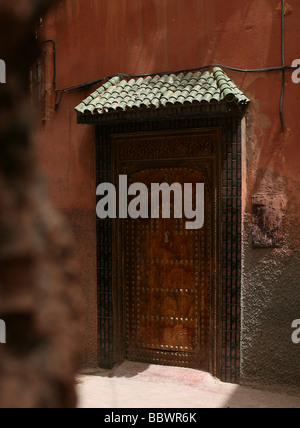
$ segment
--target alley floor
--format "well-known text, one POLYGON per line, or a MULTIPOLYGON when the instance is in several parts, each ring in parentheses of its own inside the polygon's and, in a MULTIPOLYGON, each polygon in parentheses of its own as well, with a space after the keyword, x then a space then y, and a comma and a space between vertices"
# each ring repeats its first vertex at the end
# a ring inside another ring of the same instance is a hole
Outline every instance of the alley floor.
POLYGON ((111 371, 99 370, 91 371, 78 377, 78 388, 79 408, 182 408, 300 408, 300 396, 294 396, 255 390, 230 384, 224 384, 210 375, 196 370, 189 369, 150 365, 138 363, 127 362, 111 371))

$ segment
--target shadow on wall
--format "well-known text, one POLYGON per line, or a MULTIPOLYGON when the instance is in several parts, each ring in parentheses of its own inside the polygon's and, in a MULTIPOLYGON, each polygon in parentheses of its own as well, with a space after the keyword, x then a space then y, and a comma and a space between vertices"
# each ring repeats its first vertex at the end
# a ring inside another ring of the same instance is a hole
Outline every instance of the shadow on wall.
POLYGON ((34 33, 36 23, 53 0, 13 2, 0 0, 0 50, 7 64, 7 84, 0 85, 0 272, 0 318, 6 322, 7 333, 6 344, 0 345, 0 408, 73 408, 76 404, 74 377, 78 367, 78 335, 79 325, 78 302, 79 298, 75 274, 76 270, 72 255, 72 244, 69 233, 62 220, 49 204, 38 172, 33 145, 30 136, 31 132, 29 81, 30 68, 38 52, 38 48, 34 33))

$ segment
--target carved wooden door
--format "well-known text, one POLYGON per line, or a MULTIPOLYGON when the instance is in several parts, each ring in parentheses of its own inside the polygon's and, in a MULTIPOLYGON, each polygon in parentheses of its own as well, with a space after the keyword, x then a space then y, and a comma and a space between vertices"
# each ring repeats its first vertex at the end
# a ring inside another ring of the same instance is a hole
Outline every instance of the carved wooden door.
MULTIPOLYGON (((151 183, 182 184, 193 183, 195 188, 197 183, 205 183, 205 215, 204 228, 197 230, 186 230, 187 218, 175 218, 171 209, 171 219, 128 219, 123 222, 120 233, 120 253, 124 255, 120 276, 124 293, 124 320, 126 348, 126 357, 130 360, 158 364, 190 367, 210 371, 213 332, 214 324, 214 296, 213 274, 215 263, 214 254, 215 216, 217 181, 216 157, 218 140, 216 135, 202 132, 179 136, 172 135, 140 138, 133 136, 125 140, 121 138, 116 144, 117 174, 128 174, 128 185, 139 182, 147 185, 149 194, 149 212, 151 199, 151 183)), ((195 203, 195 189, 192 197, 195 203)))

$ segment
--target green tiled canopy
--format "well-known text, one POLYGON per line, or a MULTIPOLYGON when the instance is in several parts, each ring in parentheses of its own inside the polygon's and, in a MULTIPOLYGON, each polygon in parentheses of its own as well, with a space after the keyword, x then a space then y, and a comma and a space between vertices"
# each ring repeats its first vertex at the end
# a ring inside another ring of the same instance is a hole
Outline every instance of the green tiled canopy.
POLYGON ((177 104, 196 103, 217 103, 223 101, 240 105, 246 105, 249 101, 242 91, 237 88, 237 87, 221 68, 214 68, 212 72, 207 71, 203 72, 174 74, 125 80, 119 76, 115 76, 93 93, 78 106, 76 108, 77 114, 103 114, 115 111, 123 111, 138 108, 159 108, 177 104))

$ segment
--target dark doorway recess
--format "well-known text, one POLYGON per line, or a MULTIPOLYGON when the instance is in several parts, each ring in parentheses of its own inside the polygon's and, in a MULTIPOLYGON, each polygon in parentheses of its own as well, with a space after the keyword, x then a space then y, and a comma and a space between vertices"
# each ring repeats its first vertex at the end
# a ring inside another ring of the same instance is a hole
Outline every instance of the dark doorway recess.
POLYGON ((218 113, 213 105, 204 114, 194 117, 177 116, 150 120, 142 117, 128 122, 114 121, 96 127, 97 153, 97 185, 103 182, 116 182, 119 174, 127 174, 130 182, 141 182, 147 185, 153 182, 205 182, 205 227, 197 231, 186 231, 183 226, 184 220, 97 220, 98 264, 98 318, 99 364, 103 367, 110 368, 126 359, 151 363, 191 367, 207 371, 227 382, 239 383, 240 370, 240 325, 241 259, 241 116, 238 111, 218 113))

